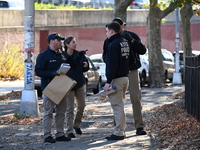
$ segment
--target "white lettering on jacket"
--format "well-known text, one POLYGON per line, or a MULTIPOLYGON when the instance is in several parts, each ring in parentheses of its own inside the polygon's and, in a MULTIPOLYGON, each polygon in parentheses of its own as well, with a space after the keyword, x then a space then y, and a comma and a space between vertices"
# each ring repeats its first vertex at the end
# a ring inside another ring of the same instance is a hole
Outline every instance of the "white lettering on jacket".
POLYGON ((56 62, 56 60, 49 60, 49 62, 56 62))
POLYGON ((120 43, 121 47, 121 51, 122 57, 126 57, 127 60, 129 56, 130 48, 128 42, 125 41, 120 43))

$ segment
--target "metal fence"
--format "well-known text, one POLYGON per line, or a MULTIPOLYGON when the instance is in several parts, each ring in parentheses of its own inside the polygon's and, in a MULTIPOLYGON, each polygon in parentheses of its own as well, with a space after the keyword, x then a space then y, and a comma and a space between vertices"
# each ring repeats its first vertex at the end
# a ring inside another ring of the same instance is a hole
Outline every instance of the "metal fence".
POLYGON ((190 114, 198 120, 199 123, 200 121, 200 55, 196 56, 192 56, 188 57, 185 58, 185 107, 189 114, 190 114))

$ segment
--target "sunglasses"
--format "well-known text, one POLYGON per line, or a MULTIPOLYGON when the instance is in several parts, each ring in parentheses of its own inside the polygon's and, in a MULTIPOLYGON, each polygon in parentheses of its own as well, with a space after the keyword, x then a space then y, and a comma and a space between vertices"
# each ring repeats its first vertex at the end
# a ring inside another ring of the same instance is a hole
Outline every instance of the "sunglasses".
POLYGON ((56 33, 54 37, 54 38, 59 37, 61 37, 61 34, 56 33))

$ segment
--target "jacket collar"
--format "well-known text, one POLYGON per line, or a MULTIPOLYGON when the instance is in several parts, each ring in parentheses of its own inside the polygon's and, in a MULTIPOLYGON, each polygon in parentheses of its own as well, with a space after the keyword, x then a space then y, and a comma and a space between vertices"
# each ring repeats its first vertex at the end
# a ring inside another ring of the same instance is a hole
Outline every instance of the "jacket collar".
POLYGON ((121 37, 122 37, 120 33, 118 33, 113 35, 107 40, 110 42, 111 42, 115 39, 121 37))

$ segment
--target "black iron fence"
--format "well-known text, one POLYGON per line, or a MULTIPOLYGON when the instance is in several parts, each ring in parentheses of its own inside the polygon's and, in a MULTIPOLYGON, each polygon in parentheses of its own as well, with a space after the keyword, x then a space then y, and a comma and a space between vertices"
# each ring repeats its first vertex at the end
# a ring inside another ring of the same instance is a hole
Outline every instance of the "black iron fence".
POLYGON ((189 114, 190 114, 194 117, 200 122, 200 55, 196 56, 186 57, 185 60, 185 107, 189 114))

